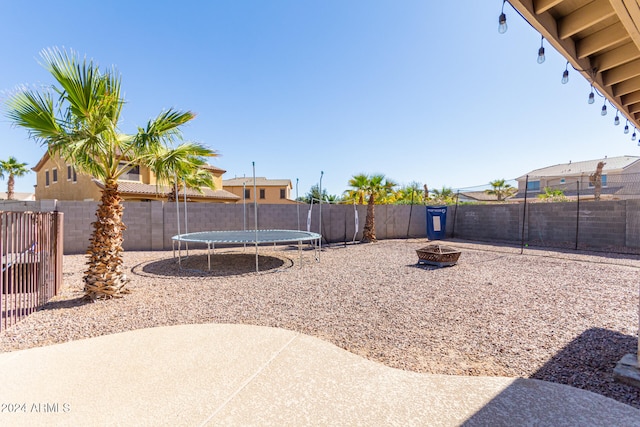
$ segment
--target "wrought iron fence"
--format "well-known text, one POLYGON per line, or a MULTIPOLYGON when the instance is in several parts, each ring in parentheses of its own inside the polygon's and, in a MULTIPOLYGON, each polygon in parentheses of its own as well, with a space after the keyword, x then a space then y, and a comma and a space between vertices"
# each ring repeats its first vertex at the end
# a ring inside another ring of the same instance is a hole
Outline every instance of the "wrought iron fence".
POLYGON ((59 212, 0 212, 0 290, 0 309, 2 317, 0 319, 0 332, 13 325, 41 307, 51 298, 56 295, 62 284, 63 234, 63 214, 59 212))

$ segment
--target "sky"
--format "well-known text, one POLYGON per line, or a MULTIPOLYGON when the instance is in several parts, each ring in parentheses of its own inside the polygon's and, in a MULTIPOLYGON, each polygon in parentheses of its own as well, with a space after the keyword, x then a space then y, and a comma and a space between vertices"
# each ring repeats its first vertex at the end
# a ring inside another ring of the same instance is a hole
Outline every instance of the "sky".
MULTIPOLYGON (((167 108, 194 111, 198 117, 183 128, 183 139, 205 144, 220 154, 209 163, 226 170, 223 179, 254 175, 275 179, 291 179, 294 194, 304 195, 322 179, 322 187, 331 195, 343 194, 352 175, 381 173, 403 186, 414 181, 435 188, 468 189, 498 179, 514 179, 535 169, 556 164, 624 155, 640 155, 640 148, 623 131, 624 123, 614 127, 614 111, 601 117, 602 99, 588 105, 589 83, 571 67, 569 84, 560 83, 566 60, 546 43, 546 62, 536 63, 541 36, 507 4, 505 8, 509 30, 501 35, 497 30, 502 1, 463 0, 452 2, 413 0, 289 0, 135 1, 37 0, 26 2, 0 0, 0 104, 21 86, 45 89, 55 83, 41 64, 40 51, 54 47, 72 49, 106 69, 114 65, 120 73, 126 102, 119 128, 129 134, 167 108)), ((13 156, 33 168, 47 149, 29 138, 26 130, 12 126, 3 107, 0 123, 0 160, 13 156)), ((17 192, 34 192, 35 172, 16 180, 17 192)))

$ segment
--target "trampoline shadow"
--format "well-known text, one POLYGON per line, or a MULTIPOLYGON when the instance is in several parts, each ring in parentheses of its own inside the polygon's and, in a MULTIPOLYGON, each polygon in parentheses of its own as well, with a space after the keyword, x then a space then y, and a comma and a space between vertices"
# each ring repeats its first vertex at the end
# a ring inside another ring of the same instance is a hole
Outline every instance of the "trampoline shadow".
MULTIPOLYGON (((162 259, 137 265, 132 268, 132 272, 137 275, 175 277, 220 277, 239 276, 249 274, 256 274, 256 254, 242 253, 229 253, 211 255, 211 269, 208 268, 207 254, 192 255, 183 257, 179 265, 177 258, 162 259)), ((258 265, 260 273, 274 272, 291 267, 294 261, 286 257, 280 257, 268 255, 258 255, 258 265)))

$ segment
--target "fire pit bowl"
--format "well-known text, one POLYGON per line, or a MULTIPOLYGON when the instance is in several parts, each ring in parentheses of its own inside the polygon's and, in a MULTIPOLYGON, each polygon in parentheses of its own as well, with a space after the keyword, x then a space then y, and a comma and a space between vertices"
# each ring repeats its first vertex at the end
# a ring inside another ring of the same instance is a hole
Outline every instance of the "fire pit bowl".
POLYGON ((439 267, 452 266, 456 264, 462 252, 454 248, 437 244, 432 244, 416 250, 419 259, 417 264, 425 264, 439 267))

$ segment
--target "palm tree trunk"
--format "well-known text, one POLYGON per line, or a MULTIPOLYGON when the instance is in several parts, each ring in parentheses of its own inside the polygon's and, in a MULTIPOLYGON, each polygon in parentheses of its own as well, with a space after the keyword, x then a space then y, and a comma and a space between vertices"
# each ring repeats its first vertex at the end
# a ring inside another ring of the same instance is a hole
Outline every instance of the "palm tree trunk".
POLYGON ((14 176, 13 174, 9 174, 7 192, 7 200, 13 200, 14 196, 14 187, 15 183, 14 176))
POLYGON ((375 204, 374 195, 371 193, 368 203, 364 229, 363 230, 363 236, 360 242, 365 243, 376 242, 375 224, 375 220, 374 216, 375 214, 374 210, 375 204))
POLYGON ((119 297, 128 292, 125 286, 128 280, 122 269, 122 251, 123 231, 127 228, 122 221, 123 209, 122 200, 119 194, 117 181, 106 182, 102 195, 101 201, 96 213, 97 219, 93 224, 94 230, 88 250, 88 268, 85 272, 84 280, 85 286, 84 290, 86 299, 109 299, 115 297, 119 297))

